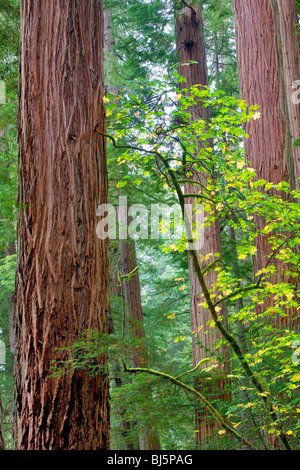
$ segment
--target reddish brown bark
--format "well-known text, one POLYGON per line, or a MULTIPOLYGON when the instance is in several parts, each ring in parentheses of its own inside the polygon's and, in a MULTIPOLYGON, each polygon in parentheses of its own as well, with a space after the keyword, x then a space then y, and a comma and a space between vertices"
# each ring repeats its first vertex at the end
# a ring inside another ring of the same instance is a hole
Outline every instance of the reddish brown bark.
POLYGON ((107 328, 108 290, 107 246, 96 235, 96 207, 106 202, 107 190, 106 152, 104 139, 94 131, 98 122, 104 133, 103 82, 103 9, 101 0, 65 0, 37 2, 33 0, 23 0, 21 4, 21 44, 19 134, 19 200, 18 257, 15 323, 16 335, 15 372, 15 447, 19 450, 84 450, 107 449, 109 445, 109 421, 108 380, 105 372, 93 378, 81 370, 55 379, 49 376, 50 361, 64 357, 55 349, 67 346, 82 336, 85 330, 92 329, 105 332, 107 328))
MULTIPOLYGON (((181 64, 186 64, 191 60, 197 62, 190 65, 183 65, 178 67, 178 72, 186 79, 181 86, 186 89, 194 85, 208 86, 208 81, 202 13, 202 8, 198 7, 185 7, 177 14, 175 27, 177 50, 179 54, 181 64)), ((209 356, 214 350, 214 345, 221 335, 217 331, 211 336, 211 329, 207 326, 211 321, 210 312, 200 305, 203 301, 202 290, 195 272, 192 259, 189 259, 191 320, 193 337, 193 360, 195 367, 201 359, 209 356)), ((217 221, 204 229, 204 239, 203 246, 199 252, 200 259, 210 253, 214 254, 222 252, 220 229, 217 221)), ((217 423, 213 422, 205 410, 196 410, 196 441, 199 445, 207 443, 209 437, 218 427, 217 423)), ((201 119, 210 120, 210 110, 199 104, 190 108, 191 120, 201 119)), ((197 172, 192 166, 188 171, 193 174, 192 180, 200 181, 205 188, 207 175, 197 172)), ((219 389, 217 396, 225 398, 224 389, 226 382, 223 377, 213 385, 219 389)), ((205 279, 209 290, 217 280, 215 271, 209 271, 205 279)), ((199 193, 199 187, 192 183, 187 183, 184 188, 185 194, 199 193)), ((196 200, 187 198, 186 203, 194 205, 196 200)), ((226 316, 226 310, 223 306, 220 315, 226 316)), ((221 364, 219 372, 224 373, 224 364, 221 364)), ((205 392, 213 393, 209 386, 205 392)), ((199 149, 205 144, 199 142, 199 149)), ((215 393, 212 398, 217 398, 215 393)), ((211 258, 210 262, 215 258, 211 258)))
POLYGON ((266 179, 276 184, 283 180, 292 182, 290 186, 294 187, 294 166, 291 158, 292 152, 292 144, 290 136, 290 126, 284 79, 283 59, 281 46, 279 26, 274 2, 270 0, 233 0, 233 4, 235 20, 237 53, 241 98, 246 101, 249 106, 254 105, 260 105, 261 118, 255 121, 251 120, 246 125, 246 131, 250 138, 245 141, 246 155, 257 172, 258 178, 266 179))
MULTIPOLYGON (((289 82, 295 73, 296 65, 287 70, 289 66, 297 55, 295 47, 290 50, 294 29, 287 31, 293 21, 290 16, 291 9, 283 5, 291 2, 276 2, 269 0, 233 0, 235 23, 238 65, 241 97, 249 105, 260 105, 261 116, 259 120, 251 120, 245 127, 246 133, 250 136, 245 141, 246 156, 256 171, 258 179, 263 179, 277 184, 281 181, 286 181, 290 183, 291 188, 295 188, 295 176, 298 170, 295 169, 295 163, 298 158, 298 150, 293 149, 293 141, 292 134, 299 131, 296 126, 298 110, 294 110, 294 105, 290 104, 291 99, 289 82), (284 18, 279 18, 278 3, 284 18), (281 33, 283 38, 281 42, 281 33)), ((271 252, 268 237, 259 235, 256 240, 257 254, 254 258, 254 273, 265 267, 271 252)), ((297 311, 290 309, 287 317, 277 317, 276 324, 295 327, 297 319, 297 311)), ((273 260, 276 265, 277 275, 271 276, 270 283, 289 282, 282 274, 285 269, 280 260, 273 260)), ((256 307, 260 313, 273 304, 271 297, 263 305, 256 307)), ((263 218, 256 218, 258 230, 264 228, 265 222, 263 218)), ((291 282, 296 283, 294 278, 291 282)))
MULTIPOLYGON (((141 339, 141 345, 139 350, 135 351, 132 357, 132 367, 145 367, 147 362, 146 353, 145 335, 143 313, 141 296, 139 275, 137 271, 129 281, 124 281, 124 292, 128 325, 130 335, 138 339, 141 339)), ((129 240, 122 240, 120 246, 122 265, 122 274, 127 275, 133 271, 137 266, 135 244, 134 240, 127 239, 129 240)))
MULTIPOLYGON (((285 81, 287 100, 290 122, 290 131, 292 144, 300 137, 300 109, 299 100, 292 99, 295 92, 295 85, 299 90, 300 70, 300 56, 299 35, 297 31, 298 18, 296 0, 277 0, 280 26, 285 81), (299 83, 296 86, 295 82, 299 83)), ((300 190, 300 148, 293 145, 293 159, 295 175, 295 187, 300 190)))

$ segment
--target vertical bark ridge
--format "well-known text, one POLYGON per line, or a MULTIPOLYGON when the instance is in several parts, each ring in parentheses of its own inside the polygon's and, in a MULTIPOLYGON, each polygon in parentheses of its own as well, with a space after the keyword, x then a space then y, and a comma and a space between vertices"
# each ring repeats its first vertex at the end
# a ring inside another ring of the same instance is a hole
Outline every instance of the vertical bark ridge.
MULTIPOLYGON (((295 68, 288 70, 288 52, 287 48, 291 43, 290 39, 291 31, 282 32, 282 25, 287 21, 292 28, 292 21, 288 14, 288 2, 284 3, 271 0, 233 0, 238 64, 241 99, 245 100, 248 105, 260 105, 261 118, 257 121, 251 120, 245 125, 245 130, 249 137, 245 142, 246 157, 256 171, 258 179, 263 179, 277 184, 282 181, 289 182, 291 189, 295 188, 297 171, 295 167, 298 151, 294 149, 292 135, 295 131, 295 124, 291 125, 294 120, 290 114, 294 109, 290 103, 291 98, 288 94, 287 89, 295 68)), ((253 260, 255 274, 265 267, 271 252, 267 236, 258 235, 256 241, 257 253, 253 260)), ((277 326, 295 328, 299 326, 299 316, 296 309, 289 309, 286 317, 277 316, 275 322, 277 326)), ((299 286, 299 279, 289 279, 283 274, 286 268, 280 260, 275 260, 277 273, 269 278, 270 283, 290 282, 299 286)), ((260 306, 256 306, 259 314, 274 304, 271 296, 260 306)), ((265 222, 263 218, 257 216, 256 222, 259 231, 264 228, 265 222)), ((295 47, 291 50, 296 55, 295 47)))
POLYGON ((18 261, 16 285, 17 308, 15 313, 16 343, 16 391, 15 446, 21 450, 89 449, 90 450, 109 448, 109 420, 108 381, 105 373, 92 378, 81 371, 55 379, 49 377, 51 361, 64 358, 56 349, 70 345, 87 330, 94 329, 104 332, 108 329, 106 315, 108 307, 107 245, 96 237, 96 207, 107 200, 106 148, 104 139, 93 131, 98 122, 104 132, 103 78, 103 9, 101 0, 64 0, 39 2, 24 0, 21 4, 21 44, 19 106, 19 200, 18 261))
MULTIPOLYGON (((287 100, 290 122, 290 130, 292 145, 300 136, 300 108, 299 103, 293 101, 293 94, 295 93, 294 82, 300 81, 300 56, 299 35, 297 31, 298 18, 296 0, 277 0, 279 23, 284 69, 284 74, 287 100)), ((300 190, 300 148, 293 146, 292 148, 294 172, 295 172, 295 187, 300 190)))

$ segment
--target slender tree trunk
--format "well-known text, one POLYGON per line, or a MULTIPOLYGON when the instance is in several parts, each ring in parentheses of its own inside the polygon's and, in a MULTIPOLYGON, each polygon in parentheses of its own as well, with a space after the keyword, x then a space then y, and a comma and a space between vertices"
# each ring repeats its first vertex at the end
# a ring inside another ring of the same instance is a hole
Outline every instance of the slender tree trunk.
MULTIPOLYGON (((286 27, 288 23, 290 28, 292 21, 286 11, 286 4, 294 1, 285 2, 285 7, 281 3, 280 10, 284 16, 281 20, 281 30, 280 25, 277 0, 233 0, 236 35, 237 53, 241 99, 245 100, 248 105, 260 105, 261 116, 259 120, 250 120, 245 126, 246 133, 250 136, 245 141, 246 157, 251 163, 257 174, 257 179, 263 179, 277 184, 281 181, 288 181, 291 188, 295 188, 295 175, 299 172, 295 168, 295 161, 298 157, 298 151, 293 150, 293 134, 297 125, 291 125, 292 120, 295 124, 297 120, 290 116, 294 109, 290 101, 292 96, 287 96, 288 83, 295 72, 293 66, 290 71, 285 70, 297 55, 294 48, 287 50, 291 45, 290 35, 294 30, 287 32, 286 27), (284 38, 281 42, 281 32, 284 28, 284 38)), ((258 235, 256 242, 257 253, 253 260, 255 274, 266 266, 270 252, 268 236, 258 235)), ((276 318, 276 325, 286 327, 295 327, 299 322, 299 317, 296 309, 289 309, 288 316, 276 318)), ((270 277, 269 281, 274 283, 291 281, 283 276, 284 268, 280 260, 275 260, 277 274, 270 277)), ((263 304, 257 306, 258 314, 273 305, 273 300, 270 296, 263 304)), ((259 231, 264 228, 265 220, 259 216, 256 220, 259 231)), ((298 281, 291 279, 293 285, 298 281)), ((296 116, 299 110, 293 114, 296 116)))
POLYGON ((64 353, 55 349, 68 346, 81 337, 86 330, 107 331, 108 288, 107 245, 96 237, 96 207, 107 200, 106 140, 94 131, 97 124, 104 134, 103 77, 103 9, 101 0, 63 0, 38 2, 33 0, 22 0, 21 5, 21 42, 19 136, 19 211, 15 325, 16 330, 15 377, 15 445, 17 450, 86 450, 107 449, 109 445, 109 383, 106 373, 106 358, 102 358, 104 373, 91 378, 82 370, 56 378, 50 378, 51 360, 64 359, 64 353))
MULTIPOLYGON (((187 80, 181 85, 184 89, 200 83, 203 87, 208 85, 207 67, 202 15, 202 8, 198 7, 185 7, 177 14, 175 26, 177 49, 181 64, 186 64, 190 61, 196 62, 189 65, 182 65, 178 67, 178 72, 187 80)), ((210 312, 201 306, 203 299, 200 285, 191 258, 189 262, 190 284, 190 298, 192 331, 194 336, 193 345, 193 359, 194 365, 212 353, 216 342, 220 337, 217 331, 212 336, 206 325, 211 321, 210 312)), ((204 242, 199 254, 200 258, 210 254, 222 253, 220 229, 217 221, 204 229, 204 242)), ((207 441, 209 437, 218 427, 217 423, 212 422, 206 411, 196 410, 196 443, 203 446, 207 441)), ((200 105, 189 108, 192 121, 200 118, 209 121, 210 117, 210 110, 200 105)), ((192 167, 189 172, 194 174, 191 180, 197 180, 206 186, 206 175, 197 173, 192 167)), ((209 289, 217 280, 216 273, 212 271, 207 274, 206 282, 209 289)), ((193 182, 185 184, 185 194, 198 193, 198 188, 193 182)), ((226 397, 223 391, 226 381, 220 378, 214 386, 219 388, 218 396, 226 397)), ((195 205, 195 200, 192 198, 185 201, 189 204, 195 205)), ((223 306, 220 315, 226 316, 226 310, 223 306)), ((223 363, 220 367, 220 373, 224 373, 223 363)), ((218 398, 215 393, 212 399, 218 398)), ((203 144, 199 144, 199 150, 203 144)))
MULTIPOLYGON (((138 271, 129 280, 124 282, 124 293, 129 332, 129 335, 140 340, 140 345, 133 354, 131 359, 132 367, 148 367, 147 349, 146 342, 142 304, 140 283, 138 271)), ((121 240, 122 275, 126 275, 133 272, 137 266, 137 261, 135 244, 134 240, 129 239, 125 240, 121 240)), ((150 429, 141 429, 140 436, 140 446, 141 450, 160 450, 160 442, 158 433, 153 423, 150 423, 150 429)), ((147 400, 149 404, 152 402, 151 393, 148 387, 140 391, 143 395, 148 396, 147 400)))
MULTIPOLYGON (((130 330, 130 335, 135 338, 141 339, 145 341, 145 334, 139 276, 137 272, 130 281, 124 283, 124 293, 128 326, 130 330)), ((115 54, 115 42, 111 32, 111 24, 110 26, 111 13, 109 9, 105 9, 104 14, 104 47, 106 54, 106 59, 108 59, 106 66, 106 85, 108 93, 117 95, 118 91, 117 87, 110 83, 109 77, 113 72, 112 64, 113 62, 113 54, 115 54)), ((134 240, 122 240, 120 244, 121 264, 121 270, 124 275, 128 274, 134 270, 137 266, 135 243, 134 240)), ((154 427, 150 429, 140 431, 140 450, 160 450, 160 443, 158 434, 154 427)), ((143 350, 133 354, 132 361, 132 367, 146 367, 147 363, 146 356, 146 347, 144 342, 143 350)), ((126 427, 125 431, 128 432, 128 423, 123 423, 126 427)), ((117 383, 120 387, 120 382, 117 383)))
MULTIPOLYGON (((121 319, 122 316, 122 295, 121 286, 119 278, 119 274, 121 271, 121 265, 118 246, 113 246, 113 242, 109 242, 109 249, 110 267, 109 272, 109 334, 115 334, 114 320, 113 316, 117 313, 121 319)), ((130 421, 124 418, 126 411, 126 407, 121 403, 117 404, 120 421, 120 433, 122 436, 124 444, 124 450, 137 450, 132 442, 130 441, 129 436, 132 425, 130 421)), ((113 387, 117 389, 122 387, 123 383, 123 378, 120 363, 118 359, 114 359, 112 362, 112 369, 113 387)))

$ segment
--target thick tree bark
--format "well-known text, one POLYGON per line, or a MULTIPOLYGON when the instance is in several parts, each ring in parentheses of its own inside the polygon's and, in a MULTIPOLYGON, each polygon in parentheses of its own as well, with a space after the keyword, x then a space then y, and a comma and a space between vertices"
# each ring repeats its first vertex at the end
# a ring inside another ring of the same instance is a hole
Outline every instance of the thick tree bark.
MULTIPOLYGON (((291 70, 285 70, 297 55, 294 47, 290 50, 292 40, 290 36, 294 30, 286 31, 287 23, 290 28, 293 21, 286 10, 287 6, 280 3, 280 11, 284 17, 279 20, 279 13, 277 1, 271 0, 233 0, 236 35, 237 53, 241 99, 245 100, 248 105, 260 105, 261 116, 259 120, 250 120, 245 126, 246 133, 250 136, 245 141, 246 158, 250 161, 257 174, 257 179, 263 179, 277 184, 281 181, 288 181, 291 188, 295 188, 297 171, 294 166, 298 156, 298 151, 293 150, 293 141, 292 134, 299 131, 296 126, 298 110, 294 110, 293 105, 289 104, 291 99, 289 82, 295 71, 295 67, 290 64, 291 70), (284 37, 281 42, 281 31, 284 37), (289 114, 293 113, 294 117, 289 114)), ((254 260, 254 274, 266 266, 270 252, 268 236, 257 235, 256 243, 257 253, 254 260)), ((297 310, 290 309, 287 317, 277 317, 276 322, 279 326, 288 327, 295 327, 299 321, 297 310)), ((270 277, 270 282, 276 283, 290 280, 283 277, 284 269, 280 260, 275 260, 277 274, 270 277)), ((257 311, 261 312, 273 304, 271 296, 263 305, 257 306, 257 311)), ((259 216, 256 221, 259 230, 264 229, 265 221, 259 216)), ((294 3, 292 1, 282 3, 294 3)), ((291 282, 295 284, 295 278, 291 282)))
MULTIPOLYGON (((290 120, 290 131, 292 144, 300 137, 300 106, 298 100, 294 101, 293 96, 295 92, 295 85, 299 90, 300 70, 300 56, 299 35, 297 31, 298 18, 296 0, 277 0, 280 25, 284 71, 287 101, 290 120)), ((295 177, 295 187, 300 190, 300 148, 293 145, 293 158, 295 177)))
MULTIPOLYGON (((129 280, 124 282, 124 290, 125 304, 127 319, 127 326, 129 329, 129 335, 140 340, 140 346, 134 352, 131 359, 132 367, 148 367, 147 350, 142 303, 140 281, 138 271, 129 280)), ((125 240, 121 240, 121 252, 122 274, 127 275, 135 270, 137 266, 137 261, 135 244, 134 240, 129 239, 125 240)), ((150 429, 144 429, 141 425, 140 440, 140 446, 141 450, 160 450, 160 442, 158 433, 153 423, 150 429)), ((152 402, 151 393, 147 387, 139 391, 147 398, 149 404, 152 402)))
POLYGON ((107 331, 108 285, 107 246, 96 235, 96 207, 107 200, 107 177, 105 140, 94 131, 97 124, 104 134, 103 77, 103 9, 101 0, 65 0, 37 2, 33 0, 22 0, 21 5, 21 42, 19 136, 19 210, 15 326, 16 332, 15 373, 15 445, 17 450, 84 450, 107 449, 109 445, 109 386, 106 374, 106 359, 103 358, 103 373, 92 378, 82 370, 56 378, 49 377, 51 361, 64 358, 64 354, 55 349, 70 345, 82 336, 85 330, 107 331))
POLYGON ((237 53, 241 98, 246 101, 249 106, 254 105, 260 105, 261 118, 256 121, 250 120, 245 129, 250 138, 245 141, 246 153, 257 173, 259 178, 263 178, 276 184, 283 180, 291 182, 291 187, 295 187, 294 166, 292 158, 292 148, 290 124, 285 87, 283 59, 277 13, 274 0, 233 0, 236 34, 237 53))
MULTIPOLYGON (((189 88, 194 85, 199 84, 207 86, 208 82, 205 43, 203 27, 202 8, 198 7, 184 7, 176 16, 175 28, 177 49, 181 64, 186 64, 190 61, 196 61, 189 65, 179 65, 178 72, 186 79, 182 84, 182 88, 189 88)), ((189 259, 191 319, 193 338, 193 357, 194 367, 201 360, 210 355, 214 350, 214 345, 220 337, 218 331, 211 335, 207 325, 211 320, 210 312, 199 304, 203 303, 202 291, 193 264, 193 260, 189 259)), ((220 228, 217 221, 204 229, 204 239, 203 246, 199 252, 199 256, 205 256, 210 253, 214 254, 222 252, 220 228)), ((199 445, 207 443, 209 437, 218 427, 217 423, 211 421, 205 410, 196 410, 196 441, 199 445)), ((199 104, 190 108, 191 120, 204 119, 208 122, 210 118, 210 109, 199 104)), ((200 181, 204 187, 206 183, 206 175, 197 173, 192 167, 189 172, 194 174, 191 180, 200 181)), ((216 273, 210 270, 205 279, 209 290, 217 280, 216 273)), ((218 397, 225 398, 224 389, 227 380, 221 378, 214 386, 219 388, 218 397)), ((185 194, 198 193, 198 186, 192 183, 185 184, 185 194)), ((186 203, 194 205, 196 200, 187 198, 186 203)), ((226 310, 223 306, 220 314, 226 319, 226 310)), ((220 367, 220 374, 224 373, 223 363, 220 367)), ((199 150, 204 143, 199 143, 199 150)), ((218 398, 214 394, 213 399, 218 398)))

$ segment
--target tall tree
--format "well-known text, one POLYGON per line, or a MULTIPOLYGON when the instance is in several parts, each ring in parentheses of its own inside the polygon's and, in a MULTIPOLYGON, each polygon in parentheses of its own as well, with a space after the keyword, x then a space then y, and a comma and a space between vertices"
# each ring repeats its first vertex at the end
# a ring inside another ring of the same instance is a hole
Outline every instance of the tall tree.
MULTIPOLYGON (((124 277, 134 272, 124 283, 124 293, 129 333, 132 337, 140 341, 137 349, 133 352, 131 360, 133 367, 149 367, 146 340, 141 293, 140 281, 137 269, 137 261, 135 241, 131 239, 121 240, 121 251, 122 273, 124 277)), ((140 446, 141 450, 160 450, 160 444, 159 436, 154 424, 149 421, 150 426, 146 429, 143 429, 142 421, 140 424, 141 428, 140 433, 140 446)), ((148 397, 148 402, 151 406, 152 401, 151 392, 147 387, 139 391, 148 397)))
POLYGON ((235 23, 238 66, 241 98, 245 100, 248 105, 260 105, 261 120, 249 122, 246 127, 246 132, 250 137, 245 143, 247 157, 256 169, 258 177, 271 181, 276 184, 283 180, 290 182, 291 187, 295 187, 295 167, 292 157, 292 145, 290 121, 287 95, 286 95, 284 66, 277 3, 270 0, 253 0, 249 2, 233 0, 235 23))
MULTIPOLYGON (((178 72, 185 80, 181 85, 182 89, 197 85, 208 86, 208 82, 205 41, 203 28, 202 9, 195 1, 192 6, 184 6, 177 12, 175 27, 177 52, 179 53, 180 61, 178 72)), ((194 365, 214 352, 216 342, 220 337, 218 333, 208 334, 207 325, 210 321, 210 315, 207 309, 201 305, 203 303, 202 290, 194 268, 193 260, 189 259, 190 285, 190 298, 192 331, 194 336, 193 345, 193 359, 194 365)), ((203 229, 203 246, 199 251, 200 260, 204 260, 207 255, 214 255, 222 252, 220 228, 217 220, 209 226, 203 229)), ((198 444, 204 444, 217 427, 216 423, 211 421, 205 410, 196 410, 196 440, 198 444)), ((185 194, 198 194, 200 186, 195 186, 194 181, 199 182, 202 186, 206 186, 207 174, 196 172, 192 162, 188 172, 191 176, 191 183, 186 183, 184 188, 185 194)), ((199 103, 189 109, 191 120, 202 119, 208 122, 210 118, 210 109, 199 103)), ((207 275, 206 281, 210 290, 217 281, 216 271, 210 271, 207 275)), ((225 380, 219 379, 218 384, 220 395, 226 397, 222 391, 225 386, 225 380)), ((195 206, 195 199, 191 197, 186 202, 195 206)), ((226 317, 225 307, 222 307, 221 316, 226 317)), ((199 144, 199 153, 203 143, 199 144)), ((219 367, 224 371, 223 364, 219 367)), ((195 154, 195 159, 200 158, 195 154)))
POLYGON ((99 373, 91 378, 83 370, 55 378, 50 377, 51 361, 64 358, 63 353, 55 349, 70 345, 87 330, 107 331, 108 288, 107 246, 96 235, 96 207, 107 200, 107 177, 105 140, 94 129, 104 131, 103 78, 103 8, 101 0, 65 0, 40 2, 25 0, 21 2, 21 40, 19 134, 19 184, 18 265, 16 279, 16 291, 17 305, 15 313, 16 342, 15 367, 15 445, 18 450, 105 449, 109 447, 109 395, 105 357, 99 364, 99 373))
MULTIPOLYGON (((277 184, 283 181, 288 182, 291 188, 295 188, 298 169, 296 171, 298 149, 293 151, 293 132, 298 132, 296 115, 298 111, 294 112, 293 104, 288 105, 292 98, 290 81, 295 69, 291 64, 297 55, 291 36, 294 30, 288 32, 287 24, 291 27, 292 21, 285 7, 280 6, 280 11, 282 16, 280 22, 278 3, 270 0, 261 0, 242 1, 233 0, 239 77, 241 98, 246 101, 248 105, 260 105, 261 119, 248 121, 245 126, 246 133, 250 136, 245 141, 246 157, 256 171, 257 179, 262 179, 277 184), (292 70, 285 71, 289 63, 292 70), (281 41, 281 32, 284 37, 281 41)), ((254 272, 256 273, 267 265, 270 254, 269 235, 263 235, 259 234, 256 239, 257 254, 254 258, 254 272)), ((288 281, 283 274, 285 270, 280 260, 273 259, 276 266, 276 274, 270 277, 271 282, 276 283, 288 281)), ((290 309, 289 316, 285 318, 278 318, 277 321, 284 326, 295 326, 298 315, 294 309, 290 309)), ((272 304, 272 296, 262 305, 258 306, 258 311, 262 311, 272 304)), ((260 216, 257 221, 258 232, 264 228, 265 220, 260 216)), ((297 282, 293 278, 292 283, 297 282)))
MULTIPOLYGON (((300 65, 300 56, 299 35, 297 29, 298 20, 296 0, 277 0, 278 6, 278 12, 280 27, 284 71, 284 75, 286 90, 286 96, 288 107, 290 122, 290 133, 293 144, 300 136, 300 109, 298 101, 293 101, 293 95, 295 92, 295 84, 299 89, 300 65)), ((293 158, 295 177, 295 187, 300 190, 300 149, 298 145, 293 145, 293 158)))
MULTIPOLYGON (((132 363, 133 367, 141 367, 147 365, 145 341, 145 334, 141 292, 139 275, 137 271, 132 277, 123 283, 124 287, 124 300, 126 303, 126 311, 129 334, 132 338, 142 340, 143 342, 142 351, 133 352, 132 363)), ((118 59, 116 53, 116 42, 112 34, 111 21, 111 11, 105 8, 104 15, 104 45, 106 60, 106 86, 108 93, 117 95, 118 91, 118 87, 110 82, 109 78, 116 75, 114 64, 118 64, 118 59)), ((128 275, 138 267, 137 262, 135 240, 131 239, 127 239, 120 242, 120 255, 122 272, 124 276, 128 275)), ((143 425, 140 420, 140 446, 141 450, 160 450, 159 436, 155 428, 151 423, 149 428, 143 430, 143 425)), ((140 392, 148 395, 149 401, 153 402, 146 390, 140 392)), ((124 220, 125 225, 128 225, 129 220, 124 220)), ((137 74, 141 69, 137 68, 137 74)), ((113 188, 111 188, 111 193, 113 192, 113 188)))
MULTIPOLYGON (((108 250, 110 263, 109 276, 109 306, 108 310, 109 314, 109 334, 115 334, 114 315, 117 311, 121 318, 122 292, 119 276, 120 276, 121 269, 118 244, 110 241, 108 250)), ((136 450, 133 439, 130 439, 130 433, 132 429, 132 423, 126 417, 126 404, 123 403, 118 405, 119 430, 123 442, 124 450, 136 450)), ((111 365, 112 373, 111 371, 112 386, 114 390, 120 389, 123 384, 123 377, 121 364, 119 358, 114 358, 111 365)), ((112 414, 113 412, 113 406, 112 408, 112 414)))

